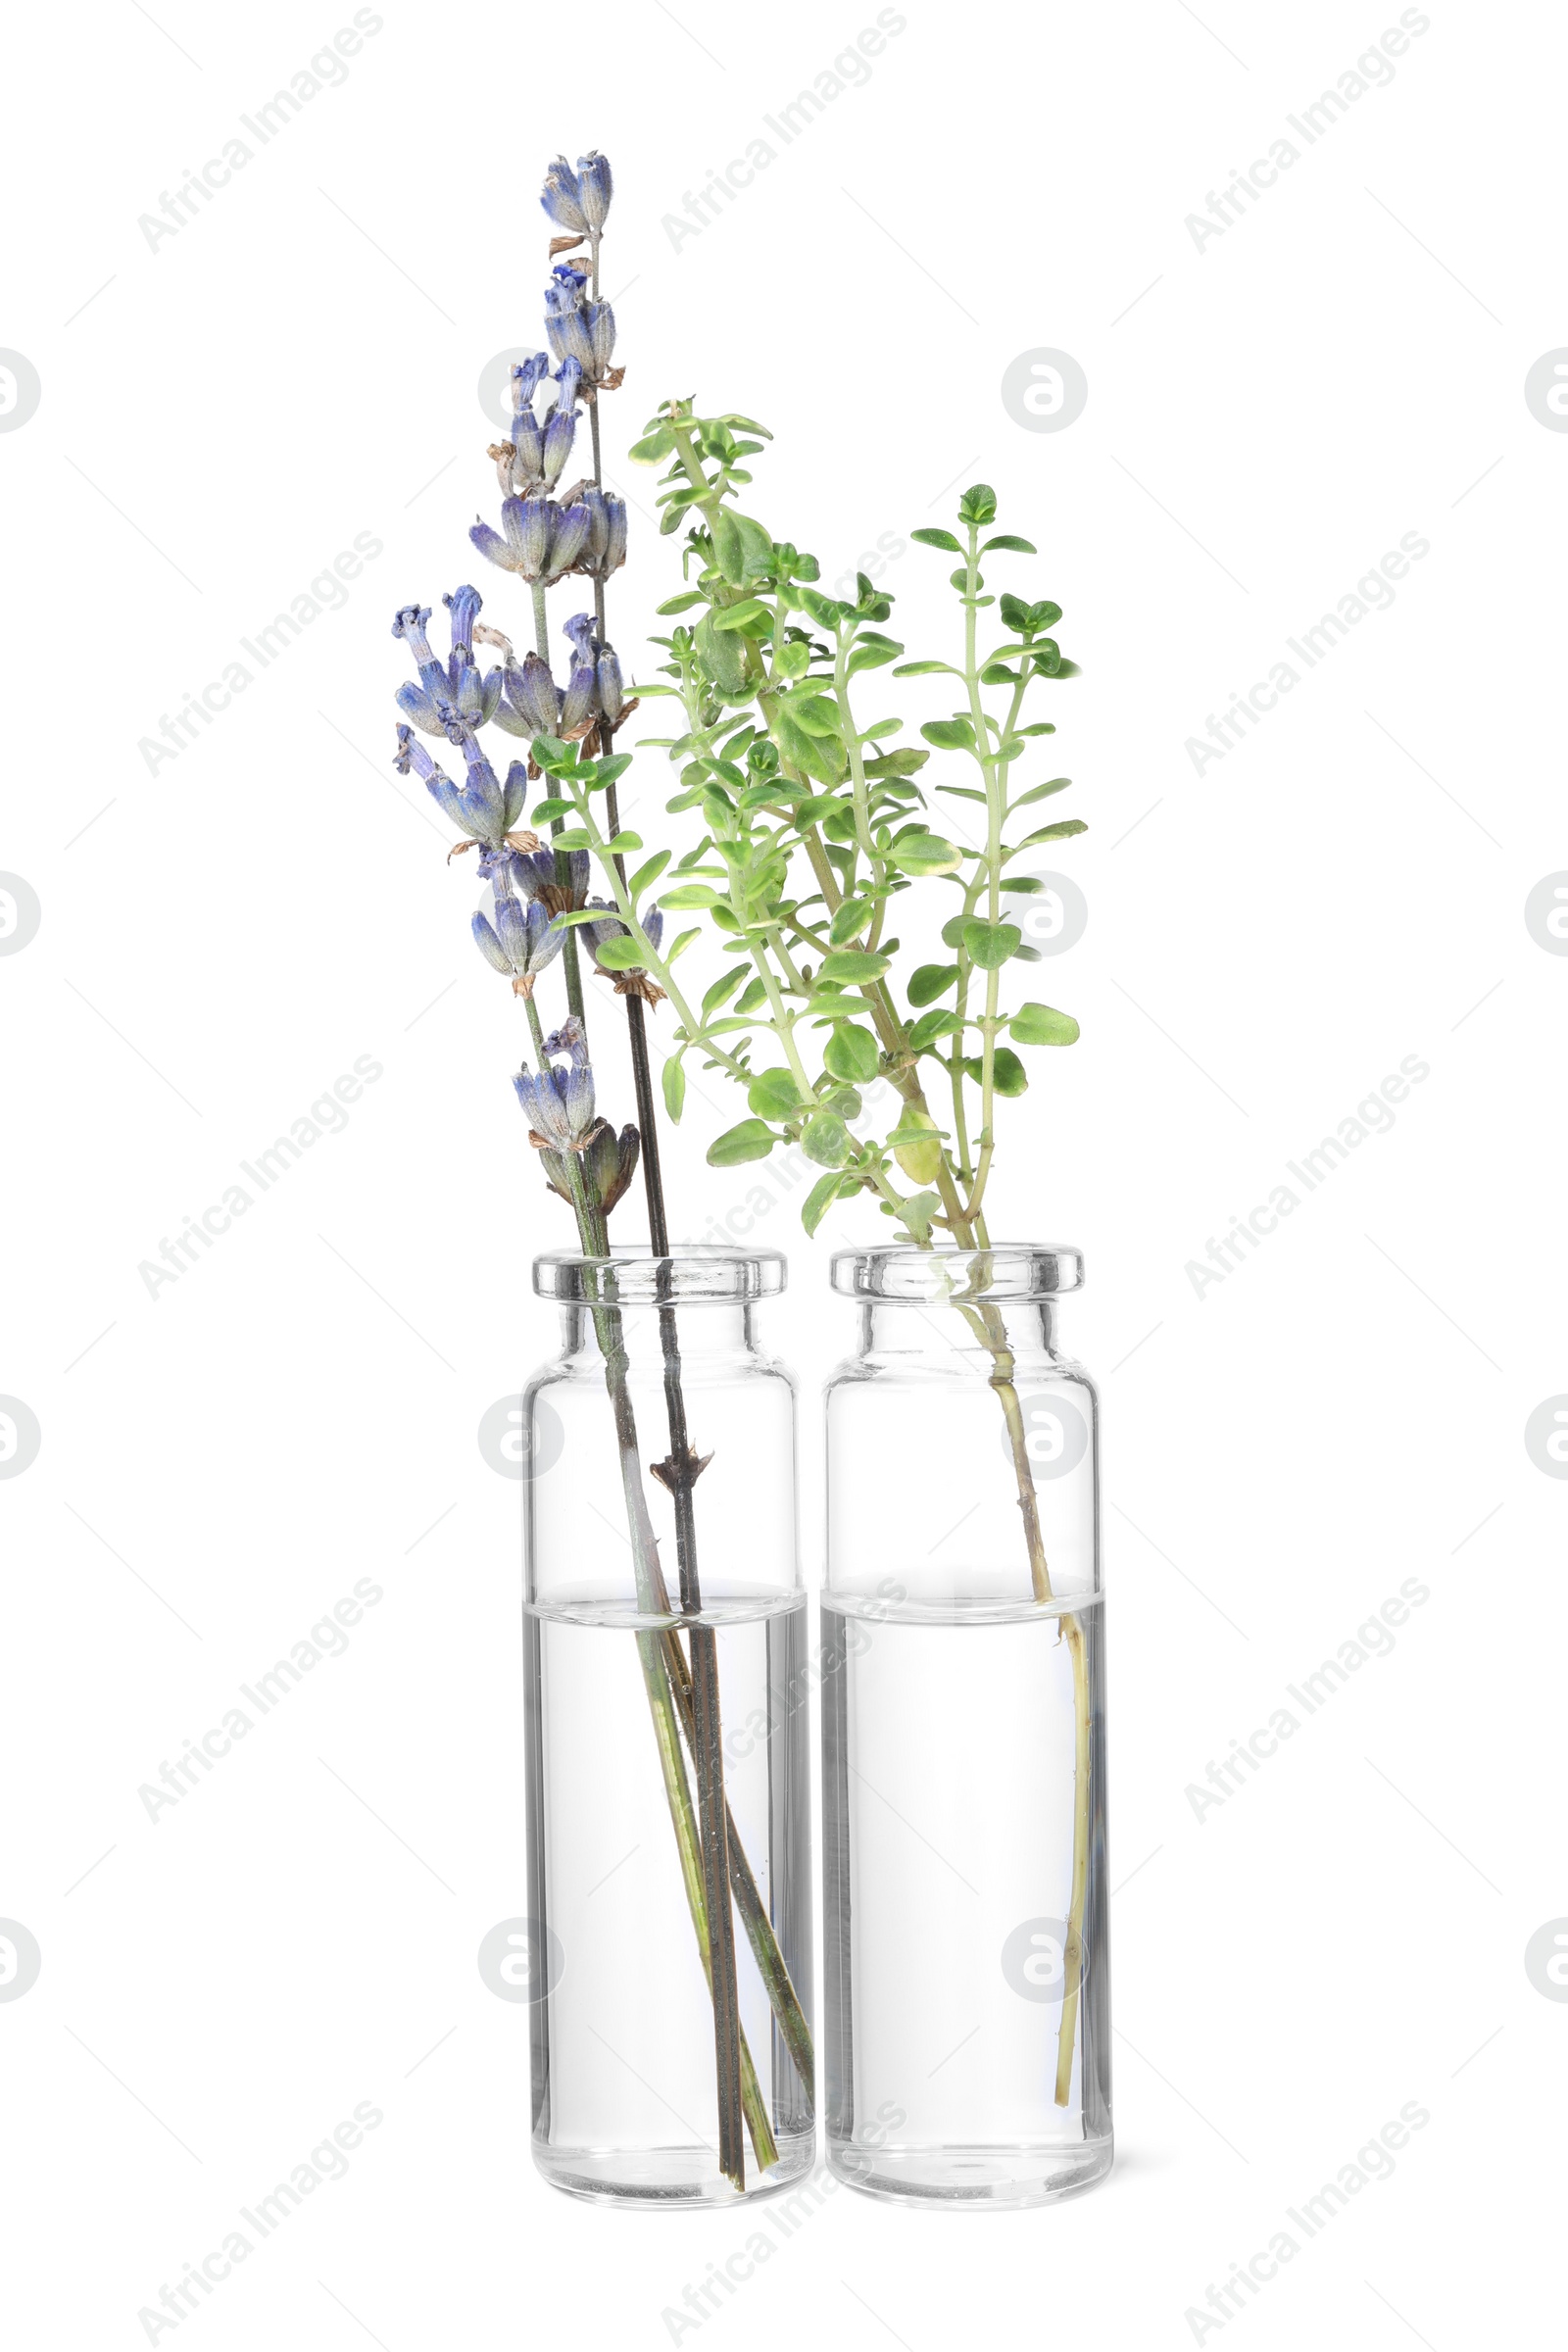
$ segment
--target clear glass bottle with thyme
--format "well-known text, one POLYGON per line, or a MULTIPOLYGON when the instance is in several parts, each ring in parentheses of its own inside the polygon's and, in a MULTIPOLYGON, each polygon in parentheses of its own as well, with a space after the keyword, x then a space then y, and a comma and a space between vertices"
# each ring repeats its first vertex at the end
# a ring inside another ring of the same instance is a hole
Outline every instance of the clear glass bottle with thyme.
POLYGON ((1089 1377, 1057 1346, 1057 1299, 1080 1287, 1082 1262, 1073 1250, 1001 1246, 979 1251, 874 1249, 835 1253, 833 1286, 858 1308, 859 1348, 830 1382, 827 1398, 828 1553, 823 1596, 824 1961, 827 2148, 832 2171, 863 2191, 898 2201, 1030 2206, 1093 2185, 1111 2166, 1104 1813, 1103 1639, 1098 1534, 1097 1401, 1089 1377))
POLYGON ((695 1006, 677 999, 676 1047, 744 1087, 749 1114, 709 1145, 710 1163, 735 1166, 793 1145, 824 1171, 801 1203, 808 1233, 839 1206, 874 1204, 905 1240, 840 1260, 840 1280, 862 1304, 862 1353, 836 1383, 830 1404, 826 1931, 831 2055, 830 2162, 852 2184, 888 2197, 1027 2205, 1092 2184, 1111 2164, 1103 1896, 1103 1742, 1093 1392, 1055 1351, 1054 1295, 1077 1284, 1073 1252, 994 1244, 988 1221, 1003 1110, 1031 1087, 1028 1050, 1070 1048, 1080 1035, 1073 1015, 1022 994, 1039 952, 1024 938, 1017 906, 1043 887, 1023 860, 1087 829, 1081 817, 1035 824, 1031 813, 1072 780, 1030 770, 1055 721, 1024 714, 1077 673, 1054 634, 1060 606, 988 585, 987 568, 1037 551, 999 522, 996 491, 976 482, 957 501, 956 529, 922 523, 910 538, 956 559, 951 656, 900 661, 889 594, 858 576, 855 601, 822 593, 817 560, 735 506, 766 429, 739 413, 706 417, 669 401, 631 455, 669 466, 661 493, 668 532, 686 521, 685 587, 661 609, 679 622, 662 643, 686 730, 665 743, 682 784, 670 810, 700 812, 704 832, 661 883, 663 907, 705 909, 731 965, 695 1006), (899 714, 867 720, 859 682, 877 669, 954 698, 908 744, 899 714), (1071 1462, 1052 1449, 1082 1435, 1071 1462))
MULTIPOLYGON (((709 1161, 729 1167, 794 1145, 823 1171, 801 1203, 808 1233, 841 1205, 873 1203, 905 1241, 846 1260, 866 1319, 863 1355, 835 1388, 832 1405, 829 1733, 828 1979, 833 2029, 831 2162, 853 2184, 886 2196, 1028 2204, 1091 2184, 1110 2166, 1102 1852, 1103 1782, 1092 1393, 1055 1355, 1052 1300, 1072 1253, 994 1245, 989 1220, 1002 1112, 1031 1087, 1030 1050, 1070 1048, 1080 1035, 1072 1014, 1022 994, 1039 952, 1024 938, 1017 906, 1044 887, 1023 860, 1087 829, 1077 816, 1036 825, 1032 813, 1072 780, 1030 770, 1055 720, 1025 714, 1077 673, 1054 634, 1060 606, 988 585, 988 570, 1038 551, 999 522, 996 491, 976 482, 957 499, 956 529, 922 523, 910 538, 956 559, 950 655, 900 661, 889 594, 859 575, 855 600, 823 594, 817 560, 735 505, 767 433, 754 418, 670 400, 630 454, 668 466, 660 494, 667 532, 688 526, 663 673, 686 726, 664 746, 681 774, 671 812, 700 811, 703 833, 661 882, 662 907, 704 909, 730 963, 695 1007, 652 954, 677 1013, 676 1048, 743 1086, 750 1115, 712 1140, 709 1161), (867 721, 860 679, 878 669, 954 698, 908 744, 895 712, 867 721), (966 1880, 952 1903, 920 1873, 954 1863, 972 1838, 986 1853, 985 1885, 966 1880), (1080 1457, 1036 1475, 1044 1451, 1074 1427, 1085 1434, 1080 1457), (904 1780, 932 1826, 910 1837, 904 1780), (944 1526, 962 1549, 930 1554, 944 1526)), ((608 852, 580 788, 572 802, 601 864, 608 852)), ((680 1063, 664 1071, 672 1115, 681 1108, 680 1063)))

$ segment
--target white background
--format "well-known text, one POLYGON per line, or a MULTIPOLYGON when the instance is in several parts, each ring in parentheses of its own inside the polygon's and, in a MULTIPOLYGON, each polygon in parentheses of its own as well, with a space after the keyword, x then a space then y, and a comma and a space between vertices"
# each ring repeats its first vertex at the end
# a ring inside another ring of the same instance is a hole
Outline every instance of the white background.
MULTIPOLYGON (((0 1909, 38 1938, 40 1979, 0 2012, 13 2331, 26 2344, 140 2344, 138 2314, 363 2100, 384 2116, 351 2163, 169 2336, 197 2345, 666 2344, 683 2290, 745 2241, 746 2217, 625 2218, 573 2206, 537 2182, 526 2149, 526 2011, 492 1998, 473 1962, 484 1930, 522 1907, 515 1489, 479 1457, 478 1417, 555 1345, 526 1265, 568 1236, 528 1161, 511 1088, 518 1015, 464 936, 475 888, 416 785, 391 776, 394 608, 479 575, 465 530, 498 504, 475 381, 493 354, 538 341, 544 161, 602 145, 617 174, 606 267, 629 377, 607 411, 612 469, 638 503, 612 623, 630 668, 676 562, 617 455, 668 393, 759 414, 777 433, 750 505, 837 574, 989 478, 1043 558, 1007 576, 1058 601, 1085 678, 1051 704, 1088 835, 1059 856, 1089 896, 1090 928, 1042 991, 1084 1024, 1008 1114, 993 1229, 1085 1248, 1091 1283, 1064 1331, 1106 1394, 1118 2168, 1104 2189, 1053 2213, 932 2221, 838 2193, 684 2342, 1194 2341, 1189 2310, 1411 2100, 1431 2123, 1219 2335, 1279 2347, 1522 2340, 1560 2215, 1563 2010, 1526 1979, 1525 1943, 1568 1907, 1558 1805, 1563 1487, 1526 1455, 1526 1417, 1568 1386, 1560 1206, 1563 961, 1526 932, 1525 896, 1567 862, 1558 685, 1566 439, 1526 408, 1526 370, 1568 339, 1559 238, 1563 24, 1543 9, 1437 6, 1396 66, 1309 147, 1286 127, 1398 19, 1371 2, 949 11, 915 0, 870 72, 786 148, 762 126, 876 18, 847 4, 381 11, 349 71, 155 248, 137 222, 351 21, 322 0, 253 11, 98 4, 12 25, 5 343, 39 371, 38 413, 1 440, 11 728, 1 866, 38 894, 38 936, 3 961, 8 1255, 0 1387, 38 1417, 38 1458, 2 1483, 6 1837, 0 1909), (335 1657, 156 1824, 136 1792, 364 1576, 384 1593, 335 1657), (363 1054, 383 1066, 348 1119, 156 1298, 137 1269, 363 1054), (1272 1761, 1200 1820, 1187 1791, 1409 1577, 1431 1597, 1272 1761), (1186 1268, 1410 1054, 1431 1075, 1239 1269, 1199 1296, 1186 1268), (1409 532, 1431 550, 1241 745, 1198 774, 1186 745, 1409 532), (151 773, 137 747, 363 532, 383 552, 194 744, 151 773), (1040 347, 1077 359, 1090 400, 1067 430, 1026 431, 1001 402, 1007 364, 1040 347), (674 247, 663 218, 760 134, 777 155, 719 220, 674 247), (1198 245, 1186 220, 1283 134, 1300 159, 1226 231, 1198 245)), ((811 1394, 853 1334, 789 1205, 756 1225, 794 1266, 770 1334, 811 1394)), ((670 1158, 678 1226, 744 1205, 752 1171, 707 1172, 702 1148, 740 1108, 710 1079, 670 1158)), ((909 546, 885 572, 910 651, 947 651, 942 560, 909 546)), ((668 786, 648 753, 628 794, 651 832, 668 786)), ((519 590, 487 573, 488 617, 524 634, 519 590)), ((943 707, 912 684, 880 702, 915 723, 943 707)))

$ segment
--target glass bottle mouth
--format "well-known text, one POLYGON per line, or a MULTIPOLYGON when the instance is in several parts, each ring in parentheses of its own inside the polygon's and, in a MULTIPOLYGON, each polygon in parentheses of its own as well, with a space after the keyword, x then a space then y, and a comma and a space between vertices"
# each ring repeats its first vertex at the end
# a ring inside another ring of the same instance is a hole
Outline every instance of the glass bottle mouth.
POLYGON ((887 1303, 958 1306, 1051 1298, 1078 1291, 1084 1285, 1083 1253, 1075 1248, 1002 1243, 985 1250, 935 1249, 925 1251, 911 1245, 835 1251, 830 1275, 833 1289, 844 1296, 887 1303))
POLYGON ((644 1244, 596 1257, 565 1251, 543 1252, 532 1261, 533 1288, 537 1296, 566 1304, 689 1305, 732 1303, 778 1296, 786 1287, 788 1267, 784 1252, 774 1250, 745 1250, 714 1246, 676 1250, 659 1257, 644 1244))

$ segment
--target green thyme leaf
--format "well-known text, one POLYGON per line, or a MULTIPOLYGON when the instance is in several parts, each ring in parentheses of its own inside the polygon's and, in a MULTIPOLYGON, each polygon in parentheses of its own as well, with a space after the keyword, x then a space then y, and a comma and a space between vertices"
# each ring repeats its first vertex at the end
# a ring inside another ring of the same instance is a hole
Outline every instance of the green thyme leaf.
POLYGON ((831 918, 828 936, 833 947, 847 947, 861 932, 867 928, 875 913, 875 904, 870 900, 858 896, 844 901, 831 918))
POLYGON ((865 1084, 876 1076, 879 1064, 879 1051, 876 1039, 869 1031, 854 1023, 844 1022, 835 1027, 824 1049, 824 1067, 831 1076, 844 1081, 865 1084))
POLYGON ((890 753, 878 755, 864 761, 864 773, 869 780, 910 777, 926 764, 930 757, 928 750, 911 747, 903 747, 890 753))
POLYGON ((1028 1002, 1009 1020, 1009 1034, 1020 1044, 1061 1047, 1077 1042, 1080 1035, 1080 1025, 1073 1016, 1037 1002, 1028 1002))
POLYGON ((956 717, 951 719, 930 721, 922 723, 921 732, 928 742, 940 749, 959 749, 975 751, 975 740, 972 722, 967 717, 956 717))
POLYGON ((802 1221, 808 1235, 814 1235, 827 1210, 840 1196, 851 1194, 858 1189, 858 1179, 830 1172, 815 1183, 803 1202, 801 1210, 802 1221))
POLYGON ((892 861, 905 871, 916 876, 945 874, 956 871, 962 862, 962 853, 950 841, 924 832, 915 832, 893 843, 889 854, 892 861))
POLYGON ((963 923, 963 944, 973 963, 981 969, 989 970, 997 968, 1006 961, 1021 943, 1021 932, 1018 926, 1005 922, 993 923, 972 916, 963 923))
POLYGON ((890 967, 889 956, 862 950, 845 949, 832 951, 820 966, 822 979, 831 982, 858 983, 881 978, 890 967))
POLYGON ((928 1011, 912 1024, 908 1032, 909 1045, 915 1052, 924 1052, 940 1038, 961 1032, 966 1025, 956 1011, 944 1007, 928 1011))
POLYGON ((596 960, 604 970, 619 972, 642 968, 645 955, 638 943, 629 936, 623 935, 606 940, 597 950, 596 960))
POLYGON ((906 994, 910 1003, 917 1006, 929 1004, 956 984, 959 974, 957 965, 925 964, 918 967, 911 973, 906 988, 906 994))
POLYGON ((773 616, 768 607, 756 598, 749 598, 734 606, 726 608, 715 615, 714 627, 719 632, 750 631, 750 624, 760 621, 763 623, 764 629, 770 629, 773 616))
POLYGON ((729 1166, 767 1156, 776 1142, 772 1132, 761 1119, 753 1118, 741 1122, 721 1135, 710 1146, 706 1156, 709 1164, 716 1166, 729 1166))
POLYGON ((843 1118, 830 1109, 816 1113, 808 1120, 801 1136, 802 1150, 818 1164, 831 1168, 840 1168, 853 1150, 853 1141, 843 1118))
POLYGON ((1049 841, 1070 838, 1088 830, 1087 821, 1069 818, 1037 830, 1006 850, 1004 855, 1009 858, 1031 847, 1049 841))
POLYGON ((787 1068, 775 1068, 760 1073, 748 1087, 748 1102, 751 1109, 762 1117, 782 1121, 796 1115, 802 1107, 802 1099, 796 1079, 787 1068))

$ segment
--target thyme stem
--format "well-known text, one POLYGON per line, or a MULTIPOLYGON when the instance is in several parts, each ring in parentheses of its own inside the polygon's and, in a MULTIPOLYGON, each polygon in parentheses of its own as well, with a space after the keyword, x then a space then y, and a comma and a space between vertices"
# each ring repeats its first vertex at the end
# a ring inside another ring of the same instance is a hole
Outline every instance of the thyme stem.
MULTIPOLYGON (((689 1441, 675 1310, 662 1302, 659 1311, 669 1452, 662 1469, 674 1508, 682 1611, 688 1616, 690 1742, 698 1789, 698 1823, 707 1923, 707 1971, 713 2010, 720 2169, 740 2190, 746 2185, 743 2124, 746 2057, 740 2018, 729 1846, 732 1820, 724 1784, 720 1682, 716 1629, 697 1622, 702 1606, 693 1488, 700 1467, 689 1441)), ((669 1246, 644 1004, 634 990, 624 996, 637 1107, 651 1250, 661 1263, 660 1288, 666 1289, 670 1278, 669 1246)), ((602 489, 602 451, 597 390, 590 405, 590 426, 595 485, 602 489)), ((618 797, 613 778, 607 789, 607 814, 612 840, 620 832, 618 797)), ((604 582, 595 576, 595 612, 601 644, 606 634, 604 582)), ((617 854, 612 861, 621 899, 627 891, 624 858, 617 854)), ((613 724, 606 719, 600 728, 601 750, 608 756, 612 746, 613 724)), ((598 287, 599 239, 592 248, 594 287, 598 287)), ((768 2164, 753 2132, 759 2164, 768 2164)))

